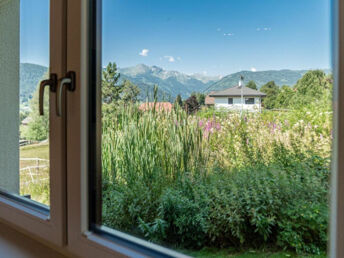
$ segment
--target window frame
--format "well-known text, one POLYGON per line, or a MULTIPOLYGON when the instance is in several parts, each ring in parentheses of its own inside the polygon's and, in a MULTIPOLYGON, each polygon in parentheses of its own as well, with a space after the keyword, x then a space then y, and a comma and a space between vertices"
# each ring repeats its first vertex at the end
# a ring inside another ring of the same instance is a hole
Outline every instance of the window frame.
MULTIPOLYGON (((89 45, 91 24, 89 22, 92 16, 90 3, 100 3, 96 0, 75 0, 71 1, 61 0, 51 0, 56 15, 56 10, 61 10, 60 17, 55 17, 58 22, 54 23, 59 32, 51 36, 51 43, 55 48, 54 56, 64 56, 63 49, 56 48, 55 43, 60 45, 62 40, 66 40, 68 57, 57 64, 51 64, 51 72, 57 72, 62 78, 67 70, 77 71, 77 84, 76 91, 72 93, 66 93, 67 101, 67 129, 64 133, 64 122, 60 119, 53 119, 51 134, 57 139, 61 139, 64 134, 67 138, 66 155, 62 154, 65 149, 63 141, 57 142, 56 155, 51 162, 58 169, 51 176, 51 198, 52 202, 50 217, 31 207, 27 207, 6 196, 0 196, 0 219, 7 224, 13 224, 18 227, 41 239, 45 238, 49 242, 59 245, 68 244, 59 248, 84 257, 112 257, 116 255, 143 256, 152 251, 156 254, 172 257, 180 254, 164 248, 130 236, 124 235, 114 230, 93 227, 91 222, 97 216, 92 208, 93 193, 95 184, 90 184, 98 180, 89 172, 90 160, 89 141, 92 135, 88 130, 90 104, 88 86, 90 82, 88 62, 95 56, 97 49, 89 45), (67 183, 64 177, 65 165, 67 166, 67 183), (68 217, 64 217, 66 198, 68 217), (69 18, 67 27, 64 21, 65 15, 69 18), (67 39, 62 32, 67 28, 67 39), (64 234, 67 230, 68 241, 67 243, 64 234), (62 11, 65 7, 68 12, 65 14, 62 11), (116 233, 118 238, 113 238, 116 233)), ((334 43, 333 47, 334 75, 334 137, 332 167, 331 229, 330 234, 329 253, 331 257, 344 257, 344 247, 342 243, 344 236, 344 204, 342 200, 344 193, 344 163, 338 162, 344 154, 344 101, 338 101, 344 99, 344 3, 338 0, 334 0, 333 5, 334 43)), ((51 111, 55 108, 54 95, 51 95, 51 111)), ((99 34, 93 44, 100 44, 99 34)), ((98 27, 100 23, 99 14, 99 7, 98 12, 98 27)))
POLYGON ((233 105, 233 97, 229 97, 231 98, 228 98, 228 103, 229 105, 233 105))
MULTIPOLYGON (((76 130, 79 132, 80 138, 68 141, 68 148, 71 152, 71 158, 77 161, 78 165, 74 166, 68 161, 68 223, 69 227, 68 236, 69 242, 68 249, 75 253, 89 257, 93 255, 102 255, 102 257, 112 257, 112 255, 129 255, 127 256, 139 255, 131 245, 124 244, 103 235, 104 231, 99 232, 90 228, 89 220, 94 214, 89 214, 90 205, 89 200, 90 179, 95 180, 89 177, 87 166, 89 165, 87 145, 89 135, 86 129, 88 116, 87 96, 86 89, 84 88, 77 103, 71 103, 69 98, 68 103, 80 117, 78 122, 71 118, 75 124, 70 126, 67 131, 76 130)), ((329 255, 332 257, 344 257, 344 246, 341 241, 344 239, 344 204, 342 200, 344 193, 344 164, 338 163, 339 157, 344 156, 344 101, 337 101, 344 98, 344 43, 344 23, 344 3, 337 0, 333 0, 332 3, 333 26, 332 30, 333 38, 333 46, 334 92, 334 137, 332 167, 332 187, 331 192, 332 196, 331 203, 332 215, 330 230, 330 239, 334 240, 329 242, 329 255)), ((88 7, 83 6, 81 14, 75 5, 74 16, 82 15, 82 30, 80 40, 82 37, 80 56, 82 62, 88 61, 89 57, 87 42, 87 26, 85 25, 89 20, 87 11, 88 7)), ((85 75, 88 71, 86 67, 82 67, 81 83, 84 87, 87 83, 89 79, 85 75)), ((75 0, 71 4, 76 5, 81 4, 80 0, 75 0)), ((77 66, 76 69, 81 68, 77 66)))
MULTIPOLYGON (((50 175, 49 179, 50 185, 50 206, 49 208, 36 202, 31 201, 23 197, 2 191, 0 194, 0 221, 13 226, 20 230, 29 234, 33 237, 52 244, 61 247, 67 243, 66 238, 66 192, 65 188, 66 170, 66 159, 64 154, 66 149, 65 138, 65 121, 59 118, 54 115, 50 115, 49 120, 50 125, 49 138, 50 166, 50 175)), ((49 37, 50 43, 49 60, 49 72, 54 73, 61 77, 65 76, 66 44, 66 0, 50 0, 50 6, 49 10, 50 16, 50 26, 49 37)), ((56 114, 56 94, 51 92, 49 94, 50 99, 49 104, 50 114, 56 114)))
POLYGON ((245 105, 255 105, 256 104, 255 101, 255 97, 246 97, 245 100, 245 105), (251 104, 250 100, 254 100, 253 101, 251 104))

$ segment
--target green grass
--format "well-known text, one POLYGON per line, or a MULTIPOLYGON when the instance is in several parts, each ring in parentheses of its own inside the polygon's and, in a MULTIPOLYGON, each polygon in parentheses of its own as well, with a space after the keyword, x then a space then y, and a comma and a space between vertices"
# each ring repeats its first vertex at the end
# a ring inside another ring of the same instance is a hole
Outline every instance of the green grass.
MULTIPOLYGON (((30 167, 30 169, 25 169, 20 171, 20 195, 30 195, 32 200, 39 202, 48 206, 50 202, 49 189, 49 167, 41 168, 34 168, 40 166, 49 166, 49 161, 20 160, 20 167, 21 169, 30 167)), ((26 158, 24 159, 30 158, 34 159, 36 158, 40 159, 49 160, 49 143, 44 143, 42 144, 36 144, 20 147, 20 159, 26 158)))
POLYGON ((49 159, 49 144, 47 143, 43 143, 45 144, 36 144, 24 146, 20 148, 20 157, 23 158, 32 158, 32 157, 44 159, 49 159))

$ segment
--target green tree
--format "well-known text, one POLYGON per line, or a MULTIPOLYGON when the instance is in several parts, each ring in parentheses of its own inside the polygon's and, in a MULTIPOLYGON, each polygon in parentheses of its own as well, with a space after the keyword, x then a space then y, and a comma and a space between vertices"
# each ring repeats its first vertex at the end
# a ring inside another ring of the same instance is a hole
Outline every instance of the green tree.
POLYGON ((126 102, 130 102, 135 103, 138 99, 138 97, 140 93, 140 89, 134 84, 130 81, 129 80, 125 80, 123 84, 123 88, 121 96, 121 99, 126 102))
POLYGON ((252 80, 251 80, 247 83, 246 87, 256 90, 258 90, 256 83, 252 80))
POLYGON ((103 70, 102 77, 102 98, 104 103, 109 104, 113 104, 119 100, 120 100, 120 94, 122 93, 124 86, 123 84, 118 84, 119 79, 121 75, 117 72, 117 68, 116 63, 111 63, 110 61, 105 70, 103 70))
POLYGON ((192 91, 191 96, 195 96, 199 105, 205 105, 205 99, 206 95, 202 93, 198 92, 193 92, 192 91))
POLYGON ((275 103, 275 107, 282 108, 289 108, 295 96, 295 91, 290 87, 286 85, 285 85, 281 87, 281 88, 278 95, 277 95, 275 103))
POLYGON ((296 106, 304 106, 312 103, 321 101, 322 99, 331 88, 332 86, 332 81, 323 71, 319 70, 308 71, 296 84, 293 89, 296 91, 296 96, 293 100, 293 104, 296 106))
POLYGON ((182 98, 180 94, 178 94, 175 100, 174 104, 176 107, 178 104, 181 108, 183 105, 183 103, 182 98))
MULTIPOLYGON (((44 111, 44 115, 42 116, 39 115, 39 85, 38 85, 33 95, 33 97, 30 101, 30 112, 28 116, 29 118, 29 122, 27 126, 21 126, 21 138, 29 140, 41 141, 48 138, 49 130, 49 88, 46 88, 44 95, 45 96, 43 105, 44 111)), ((46 73, 42 79, 42 80, 48 77, 46 73)))
POLYGON ((262 86, 263 87, 259 90, 262 92, 266 93, 267 95, 263 100, 263 104, 265 108, 270 109, 272 109, 276 107, 276 99, 280 91, 278 86, 276 85, 274 81, 271 81, 262 86))

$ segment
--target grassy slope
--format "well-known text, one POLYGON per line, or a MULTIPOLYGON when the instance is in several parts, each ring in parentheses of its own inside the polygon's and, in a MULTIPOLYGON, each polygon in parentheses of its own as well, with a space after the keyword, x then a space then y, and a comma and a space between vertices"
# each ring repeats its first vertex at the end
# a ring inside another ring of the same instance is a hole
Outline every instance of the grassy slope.
MULTIPOLYGON (((38 202, 48 205, 50 204, 49 197, 49 169, 45 168, 41 168, 37 170, 35 169, 31 169, 32 175, 30 174, 29 170, 22 170, 20 173, 20 194, 22 195, 27 194, 31 195, 31 199, 38 202), (33 183, 32 180, 36 180, 33 183)), ((20 158, 36 158, 48 160, 49 158, 49 146, 48 143, 38 144, 20 147, 20 158)), ((38 164, 37 161, 20 161, 20 168, 40 165, 48 165, 48 162, 40 161, 38 164)))

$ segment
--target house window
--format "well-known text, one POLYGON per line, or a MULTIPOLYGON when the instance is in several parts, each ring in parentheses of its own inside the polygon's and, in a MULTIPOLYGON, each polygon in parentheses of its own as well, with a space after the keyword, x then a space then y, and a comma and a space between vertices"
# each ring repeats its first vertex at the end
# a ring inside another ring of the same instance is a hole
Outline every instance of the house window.
POLYGON ((255 99, 253 98, 245 98, 245 104, 255 104, 255 99))
POLYGON ((233 98, 228 98, 228 104, 232 105, 233 103, 233 98))

